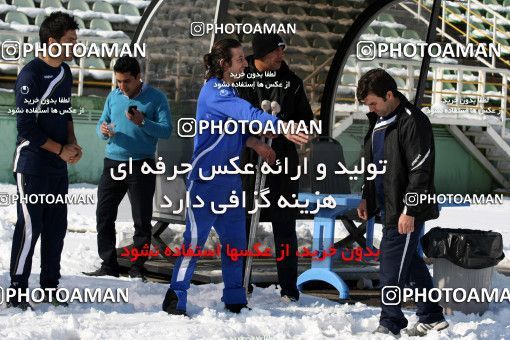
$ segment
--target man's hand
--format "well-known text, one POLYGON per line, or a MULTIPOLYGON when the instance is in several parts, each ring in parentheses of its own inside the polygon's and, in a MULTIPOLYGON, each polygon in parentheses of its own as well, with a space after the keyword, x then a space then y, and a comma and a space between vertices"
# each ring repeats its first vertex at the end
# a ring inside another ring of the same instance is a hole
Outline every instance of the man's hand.
POLYGON ((106 137, 111 138, 116 133, 108 128, 108 124, 106 122, 102 122, 101 126, 100 127, 100 132, 106 137))
POLYGON ((73 146, 79 148, 78 153, 70 158, 69 164, 76 164, 81 158, 83 154, 82 147, 77 144, 70 144, 73 146))
POLYGON ((399 218, 398 225, 398 230, 400 234, 406 234, 410 233, 414 231, 414 225, 415 219, 413 216, 409 216, 404 214, 401 214, 399 218))
POLYGON ((67 144, 63 147, 62 151, 59 156, 62 159, 66 162, 72 164, 76 163, 81 157, 82 151, 81 152, 81 147, 75 144, 67 144))
POLYGON ((253 148, 260 157, 270 165, 271 165, 275 164, 276 158, 276 154, 274 150, 268 145, 264 143, 259 143, 253 148))
POLYGON ((260 140, 260 139, 253 136, 251 136, 247 139, 246 146, 252 149, 265 161, 269 164, 272 165, 275 163, 276 159, 276 154, 274 150, 268 145, 260 140))
POLYGON ((144 120, 144 116, 142 112, 137 110, 133 108, 132 110, 133 114, 132 115, 127 112, 127 110, 125 113, 126 117, 136 125, 140 126, 143 120, 144 120))
POLYGON ((366 199, 362 199, 359 204, 357 210, 359 218, 363 220, 367 220, 368 217, 366 203, 366 199))
MULTIPOLYGON (((290 134, 284 134, 284 137, 290 141, 298 145, 302 145, 306 144, 309 140, 309 136, 303 133, 293 134, 288 133, 290 134)), ((294 126, 295 127, 288 130, 287 127, 289 123, 284 123, 285 130, 290 131, 294 130, 295 132, 297 129, 297 124, 293 122, 294 126)))
POLYGON ((273 139, 279 136, 276 134, 274 134, 270 132, 263 134, 261 134, 261 136, 266 138, 273 139))

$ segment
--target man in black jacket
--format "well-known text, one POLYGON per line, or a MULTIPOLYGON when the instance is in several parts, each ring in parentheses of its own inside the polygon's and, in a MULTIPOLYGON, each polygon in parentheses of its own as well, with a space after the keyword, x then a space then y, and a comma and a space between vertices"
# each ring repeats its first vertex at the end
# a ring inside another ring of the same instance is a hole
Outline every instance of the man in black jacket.
MULTIPOLYGON (((255 34, 252 40, 253 54, 247 58, 248 66, 243 73, 260 75, 261 77, 252 78, 248 75, 245 80, 255 79, 255 87, 237 87, 240 97, 248 101, 256 107, 260 107, 263 100, 275 101, 281 105, 281 112, 277 116, 284 121, 294 120, 294 122, 305 121, 310 122, 313 118, 313 114, 307 98, 302 80, 293 72, 283 60, 285 45, 283 38, 276 34, 255 34), (276 83, 281 84, 281 88, 269 86, 276 83)), ((280 209, 277 204, 279 197, 283 196, 291 202, 295 200, 291 195, 299 192, 299 179, 291 180, 292 177, 296 177, 299 160, 295 145, 281 136, 273 138, 272 145, 278 159, 284 165, 284 159, 288 158, 289 174, 267 175, 266 180, 266 186, 270 191, 268 196, 271 206, 261 211, 261 221, 268 221, 272 223, 275 246, 277 257, 288 244, 289 249, 288 256, 277 262, 277 269, 282 299, 286 301, 298 301, 299 293, 296 286, 297 278, 297 239, 295 227, 298 211, 290 208, 280 209)), ((243 189, 248 193, 254 193, 255 176, 243 176, 243 189)), ((257 155, 249 149, 245 149, 242 159, 244 164, 248 162, 257 164, 257 155)), ((246 227, 248 236, 251 216, 248 214, 246 227)), ((248 206, 252 209, 252 202, 248 206)))
MULTIPOLYGON (((426 265, 417 250, 420 234, 425 221, 437 218, 439 213, 437 204, 426 201, 422 203, 415 199, 421 195, 434 195, 434 163, 435 159, 433 133, 429 119, 415 106, 410 103, 397 89, 395 81, 388 73, 381 69, 374 69, 367 72, 358 82, 357 98, 369 107, 369 130, 364 140, 364 157, 366 162, 374 163, 380 171, 386 166, 386 172, 368 181, 366 172, 361 202, 358 208, 359 217, 366 220, 379 213, 384 227, 380 250, 380 285, 382 289, 382 309, 379 326, 375 332, 398 335, 401 329, 406 328, 408 323, 402 312, 399 301, 394 300, 395 295, 390 291, 397 289, 401 289, 408 285, 421 291, 433 288, 432 279, 426 265)), ((439 304, 430 302, 417 302, 419 322, 407 331, 408 335, 424 335, 430 330, 441 330, 448 327, 439 304)))

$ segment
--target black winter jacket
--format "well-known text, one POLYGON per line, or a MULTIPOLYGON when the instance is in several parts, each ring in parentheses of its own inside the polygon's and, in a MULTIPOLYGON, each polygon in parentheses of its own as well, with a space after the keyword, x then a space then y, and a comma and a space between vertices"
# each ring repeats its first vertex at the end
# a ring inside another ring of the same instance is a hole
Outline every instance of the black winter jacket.
MULTIPOLYGON (((262 100, 276 101, 281 105, 281 113, 277 116, 284 121, 311 121, 313 118, 313 114, 305 92, 303 82, 295 73, 291 71, 286 63, 282 62, 280 69, 276 72, 276 76, 256 80, 264 83, 277 81, 283 83, 283 88, 262 88, 238 87, 239 96, 248 101, 255 107, 260 107, 262 100), (285 89, 288 81, 291 87, 285 89)), ((298 156, 295 144, 289 141, 280 135, 272 141, 272 147, 275 151, 277 159, 280 159, 283 165, 283 158, 288 157, 290 175, 274 175, 268 176, 266 187, 270 187, 270 194, 268 197, 271 202, 271 207, 277 207, 277 201, 280 195, 290 198, 292 194, 297 194, 299 190, 299 180, 291 180, 290 178, 296 175, 299 162, 298 156)), ((243 165, 249 162, 253 164, 257 163, 258 155, 251 149, 245 147, 241 159, 243 165)), ((255 176, 245 176, 243 178, 243 185, 244 189, 247 193, 254 192, 255 176)), ((253 56, 249 56, 247 59, 249 66, 245 69, 244 73, 262 73, 255 68, 253 56)), ((246 82, 251 80, 246 78, 241 81, 246 82)), ((247 206, 253 206, 250 201, 247 206)))
MULTIPOLYGON (((382 222, 388 227, 396 227, 401 213, 414 217, 417 224, 439 217, 438 204, 427 201, 420 204, 415 204, 416 194, 434 194, 434 175, 435 155, 433 133, 431 124, 427 116, 418 108, 405 99, 400 93, 401 103, 396 109, 396 123, 389 126, 386 131, 384 142, 384 154, 387 161, 384 179, 385 221, 382 222)), ((366 170, 362 196, 367 202, 368 219, 380 212, 377 203, 374 180, 366 180, 369 174, 366 170)), ((373 162, 372 153, 372 133, 378 117, 373 111, 367 114, 369 121, 369 130, 364 140, 364 155, 366 164, 373 162)))

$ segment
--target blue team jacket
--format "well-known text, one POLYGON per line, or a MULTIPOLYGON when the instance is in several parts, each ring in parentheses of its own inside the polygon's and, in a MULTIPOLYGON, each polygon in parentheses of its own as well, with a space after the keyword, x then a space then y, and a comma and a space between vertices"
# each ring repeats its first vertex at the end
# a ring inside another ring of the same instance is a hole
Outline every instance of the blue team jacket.
MULTIPOLYGON (((198 98, 196 120, 198 125, 203 120, 224 122, 228 119, 248 121, 258 120, 263 125, 270 121, 276 126, 277 118, 253 106, 247 101, 238 97, 235 88, 228 86, 220 79, 213 77, 208 80, 202 88, 198 98)), ((202 131, 202 133, 197 133, 194 138, 194 147, 192 159, 192 170, 188 176, 188 180, 195 180, 199 179, 199 169, 201 168, 204 175, 209 176, 213 166, 228 166, 229 171, 234 169, 230 164, 230 159, 240 155, 243 147, 250 135, 241 133, 239 128, 236 134, 223 134, 213 133, 209 130, 202 131)), ((226 175, 219 175, 213 179, 219 182, 232 180, 232 176, 226 175)), ((239 159, 237 163, 239 166, 239 159)))

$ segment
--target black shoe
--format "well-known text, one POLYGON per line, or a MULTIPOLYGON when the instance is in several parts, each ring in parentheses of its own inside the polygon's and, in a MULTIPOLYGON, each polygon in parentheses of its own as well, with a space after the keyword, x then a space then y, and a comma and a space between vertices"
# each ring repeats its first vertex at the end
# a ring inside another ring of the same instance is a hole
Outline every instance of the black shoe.
POLYGON ((26 301, 16 302, 10 301, 12 302, 7 302, 7 308, 18 308, 22 310, 23 311, 30 310, 34 310, 34 308, 30 303, 26 301))
POLYGON ((7 308, 19 308, 23 311, 32 310, 34 310, 33 306, 28 302, 26 301, 16 302, 18 301, 11 301, 7 303, 7 308))
POLYGON ((169 288, 165 296, 162 306, 162 310, 168 313, 168 314, 177 315, 183 315, 187 316, 186 311, 177 309, 178 299, 177 295, 176 294, 173 290, 169 288))
POLYGON ((248 287, 247 292, 247 296, 250 297, 251 297, 253 292, 254 288, 253 284, 249 284, 248 287))
POLYGON ((100 268, 92 272, 81 272, 85 275, 90 276, 100 277, 98 276, 108 276, 119 277, 119 271, 117 270, 111 270, 104 268, 106 267, 101 266, 100 268))
POLYGON ((247 307, 247 304, 225 304, 225 308, 231 312, 234 313, 238 314, 242 311, 240 310, 247 308, 245 309, 251 310, 251 308, 247 307))
POLYGON ((27 298, 18 296, 17 291, 18 289, 23 290, 28 289, 26 288, 13 288, 13 286, 9 287, 12 289, 16 289, 16 293, 12 298, 11 296, 7 302, 7 308, 18 308, 24 311, 28 310, 28 309, 32 310, 34 309, 32 305, 29 302, 27 298))
POLYGON ((60 306, 64 307, 68 307, 69 306, 68 302, 64 301, 65 299, 65 295, 61 292, 56 290, 58 289, 56 287, 55 290, 51 289, 52 290, 44 290, 44 297, 41 303, 47 303, 52 305, 56 307, 60 306))
POLYGON ((131 267, 128 273, 129 273, 130 278, 136 279, 140 279, 144 282, 148 281, 147 280, 144 274, 144 269, 137 266, 132 266, 134 267, 131 267))

